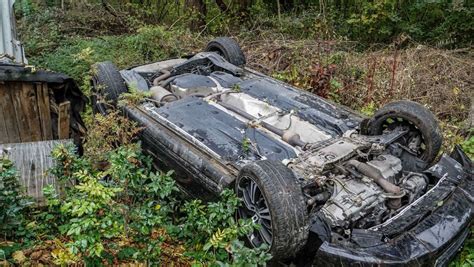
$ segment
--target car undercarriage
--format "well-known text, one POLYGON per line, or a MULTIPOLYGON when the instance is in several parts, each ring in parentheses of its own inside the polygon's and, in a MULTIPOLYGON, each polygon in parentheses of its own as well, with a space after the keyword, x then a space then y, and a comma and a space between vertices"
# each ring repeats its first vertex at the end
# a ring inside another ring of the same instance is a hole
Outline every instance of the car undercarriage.
POLYGON ((472 163, 458 146, 450 156, 444 154, 437 161, 442 141, 440 129, 434 116, 422 105, 409 101, 392 102, 376 112, 370 119, 341 106, 244 67, 245 59, 236 42, 227 38, 219 38, 209 43, 205 51, 188 58, 172 59, 119 71, 109 62, 97 64, 93 84, 97 94, 93 100, 97 112, 105 113, 117 103, 121 94, 133 89, 150 95, 139 104, 120 106, 126 115, 144 127, 141 137, 143 148, 153 157, 158 168, 176 170, 176 179, 181 189, 192 197, 211 199, 225 188, 232 187, 243 202, 237 214, 237 218, 253 220, 260 227, 247 237, 249 245, 256 247, 266 243, 275 259, 289 260, 301 265, 322 264, 337 265, 358 262, 364 265, 402 265, 407 264, 444 265, 465 238, 473 217, 473 187, 472 163))

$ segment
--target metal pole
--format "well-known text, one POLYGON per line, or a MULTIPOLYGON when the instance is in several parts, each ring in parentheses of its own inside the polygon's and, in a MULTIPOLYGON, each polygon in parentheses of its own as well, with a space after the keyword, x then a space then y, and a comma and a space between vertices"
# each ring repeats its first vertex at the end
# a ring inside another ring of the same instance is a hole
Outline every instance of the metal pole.
POLYGON ((17 39, 16 32, 16 26, 14 14, 13 9, 13 5, 16 0, 0 0, 0 61, 14 61, 14 62, 27 64, 27 61, 24 55, 23 48, 21 44, 17 39))

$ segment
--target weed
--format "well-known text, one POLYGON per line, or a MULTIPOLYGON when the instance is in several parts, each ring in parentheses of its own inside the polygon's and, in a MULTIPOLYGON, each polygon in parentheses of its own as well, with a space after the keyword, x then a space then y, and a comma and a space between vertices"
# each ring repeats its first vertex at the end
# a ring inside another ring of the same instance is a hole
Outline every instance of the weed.
POLYGON ((136 141, 136 138, 141 129, 136 123, 120 115, 118 111, 114 111, 105 115, 97 114, 94 118, 91 125, 88 126, 88 133, 85 139, 84 148, 84 153, 87 158, 99 163, 103 161, 107 154, 121 145, 128 145, 136 141))
POLYGON ((251 145, 251 141, 248 137, 244 137, 242 140, 242 149, 244 153, 248 153, 250 150, 252 143, 251 145))
POLYGON ((368 103, 363 107, 362 106, 361 112, 367 116, 373 116, 377 108, 374 102, 373 101, 368 103))
POLYGON ((146 99, 151 97, 151 93, 149 91, 143 92, 145 91, 140 91, 137 87, 132 85, 128 87, 128 92, 120 94, 118 105, 122 107, 124 106, 131 105, 137 105, 146 99))
MULTIPOLYGON (((471 136, 463 142, 462 141, 461 145, 464 151, 471 159, 472 160, 474 161, 474 136, 471 136)), ((474 132, 474 129, 471 129, 471 132, 474 132)))
POLYGON ((1 238, 5 240, 18 239, 27 236, 27 231, 26 227, 27 223, 26 219, 27 209, 32 203, 24 195, 19 184, 17 171, 10 159, 5 155, 0 155, 0 228, 1 238))

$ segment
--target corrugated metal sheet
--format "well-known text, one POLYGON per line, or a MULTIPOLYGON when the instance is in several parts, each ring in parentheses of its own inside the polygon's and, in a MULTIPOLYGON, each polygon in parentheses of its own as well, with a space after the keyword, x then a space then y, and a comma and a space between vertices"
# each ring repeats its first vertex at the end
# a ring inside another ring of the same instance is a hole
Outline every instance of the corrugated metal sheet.
POLYGON ((6 57, 14 61, 14 62, 27 64, 22 44, 17 40, 16 28, 15 24, 15 20, 13 12, 13 5, 16 0, 0 0, 0 61, 5 61, 6 57))
POLYGON ((54 177, 47 172, 53 166, 54 162, 51 156, 51 152, 54 147, 60 144, 72 143, 72 140, 55 140, 35 142, 18 143, 8 144, 0 144, 0 154, 6 152, 10 160, 11 160, 18 171, 20 184, 26 191, 27 195, 37 200, 40 204, 44 199, 43 192, 43 188, 49 185, 52 185, 56 187, 57 192, 59 192, 59 185, 54 177))

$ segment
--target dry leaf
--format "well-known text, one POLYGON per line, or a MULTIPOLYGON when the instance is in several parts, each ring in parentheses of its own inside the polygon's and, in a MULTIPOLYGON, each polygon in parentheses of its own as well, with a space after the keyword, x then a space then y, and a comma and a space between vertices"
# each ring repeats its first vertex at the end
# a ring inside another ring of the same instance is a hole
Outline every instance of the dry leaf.
POLYGON ((17 251, 12 254, 12 257, 16 263, 21 264, 26 261, 26 258, 22 251, 17 251))

